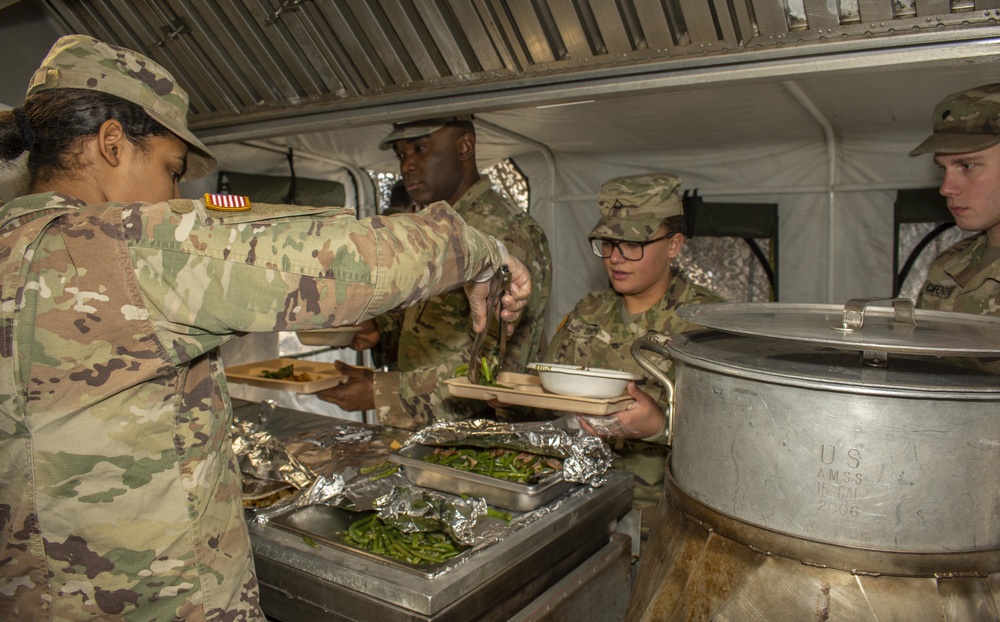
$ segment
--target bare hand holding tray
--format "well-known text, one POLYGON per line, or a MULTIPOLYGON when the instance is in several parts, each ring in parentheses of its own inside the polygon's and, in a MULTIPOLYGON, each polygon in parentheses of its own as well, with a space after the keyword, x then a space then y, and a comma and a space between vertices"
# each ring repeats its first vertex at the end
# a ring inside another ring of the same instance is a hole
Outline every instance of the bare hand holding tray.
POLYGON ((347 380, 347 376, 337 370, 333 363, 328 363, 288 358, 280 358, 235 366, 225 370, 225 376, 229 382, 249 385, 262 388, 309 394, 333 387, 343 383, 347 380), (307 373, 311 379, 304 382, 291 379, 273 379, 260 376, 264 371, 273 372, 289 365, 294 365, 294 374, 307 373))
POLYGON ((623 410, 634 401, 629 395, 625 394, 616 398, 600 399, 573 397, 546 392, 541 386, 537 376, 530 374, 516 374, 502 371, 498 379, 502 386, 473 385, 466 376, 447 379, 444 383, 452 396, 487 401, 495 400, 506 404, 594 415, 609 415, 623 410))

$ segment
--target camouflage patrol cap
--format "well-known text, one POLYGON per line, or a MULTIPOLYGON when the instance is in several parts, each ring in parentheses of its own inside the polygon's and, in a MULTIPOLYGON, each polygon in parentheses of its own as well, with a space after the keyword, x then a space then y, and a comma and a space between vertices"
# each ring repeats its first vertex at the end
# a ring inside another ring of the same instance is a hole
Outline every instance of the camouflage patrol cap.
POLYGON ((933 134, 911 151, 908 155, 913 156, 928 153, 964 153, 978 151, 1000 144, 1000 84, 990 84, 954 93, 944 98, 936 107, 933 114, 933 134))
POLYGON ((30 80, 26 97, 45 90, 67 88, 101 91, 140 105, 151 117, 189 145, 190 149, 185 179, 194 179, 205 175, 215 168, 217 161, 208 148, 189 131, 187 126, 188 96, 167 70, 157 63, 134 51, 109 44, 84 35, 68 35, 57 40, 30 80))
POLYGON ((597 195, 601 218, 588 237, 638 241, 645 241, 653 237, 660 229, 665 218, 683 215, 683 208, 679 194, 680 178, 672 173, 648 173, 639 175, 619 177, 606 181, 599 189, 597 195))
POLYGON ((449 123, 465 121, 470 122, 474 120, 473 114, 459 115, 414 121, 394 124, 392 130, 379 144, 379 149, 384 151, 391 149, 394 142, 401 139, 413 139, 428 135, 444 127, 449 123))

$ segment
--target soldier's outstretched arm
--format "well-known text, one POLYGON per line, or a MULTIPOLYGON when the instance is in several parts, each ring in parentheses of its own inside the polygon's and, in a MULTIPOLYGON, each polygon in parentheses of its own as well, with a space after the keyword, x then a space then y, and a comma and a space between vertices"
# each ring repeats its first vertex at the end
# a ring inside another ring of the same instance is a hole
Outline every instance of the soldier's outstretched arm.
MULTIPOLYGON (((508 327, 508 335, 514 331, 514 323, 520 316, 527 304, 531 291, 531 279, 530 274, 526 266, 514 256, 508 256, 505 261, 510 273, 510 281, 508 292, 501 298, 501 318, 509 322, 508 327)), ((482 332, 486 328, 488 319, 486 306, 490 285, 490 279, 483 281, 472 281, 465 286, 473 321, 473 327, 476 332, 482 332)))

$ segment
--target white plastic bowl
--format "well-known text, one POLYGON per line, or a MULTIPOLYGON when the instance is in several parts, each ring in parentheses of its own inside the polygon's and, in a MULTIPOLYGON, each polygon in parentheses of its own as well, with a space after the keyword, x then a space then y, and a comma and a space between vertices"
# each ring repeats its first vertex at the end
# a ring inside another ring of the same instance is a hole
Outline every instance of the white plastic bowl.
POLYGON ((629 372, 552 363, 536 363, 529 363, 528 368, 537 371, 543 388, 549 392, 569 396, 596 399, 612 399, 624 394, 629 380, 641 380, 641 375, 629 372))

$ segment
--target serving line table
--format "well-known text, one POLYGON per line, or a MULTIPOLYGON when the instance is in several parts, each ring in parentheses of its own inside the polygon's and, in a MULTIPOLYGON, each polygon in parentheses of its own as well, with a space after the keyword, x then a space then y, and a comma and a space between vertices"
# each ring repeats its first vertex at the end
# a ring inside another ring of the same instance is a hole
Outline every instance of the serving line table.
MULTIPOLYGON (((264 612, 271 619, 283 622, 350 621, 394 622, 401 621, 536 621, 611 622, 621 619, 629 595, 631 543, 628 537, 615 532, 617 521, 631 509, 633 475, 613 469, 601 488, 578 487, 550 504, 554 509, 489 546, 472 553, 462 563, 435 577, 402 569, 340 548, 310 545, 302 537, 271 525, 250 524, 249 528, 264 612)), ((277 438, 289 437, 332 422, 326 417, 277 407, 267 420, 267 427, 277 438)), ((256 404, 233 400, 237 415, 256 404)))

